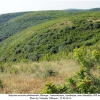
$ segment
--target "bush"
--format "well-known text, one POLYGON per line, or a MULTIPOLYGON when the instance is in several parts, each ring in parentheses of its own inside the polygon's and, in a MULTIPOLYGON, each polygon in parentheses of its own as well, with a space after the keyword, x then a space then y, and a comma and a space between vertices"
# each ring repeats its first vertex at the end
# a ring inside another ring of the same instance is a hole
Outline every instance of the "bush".
POLYGON ((65 93, 67 91, 67 87, 65 85, 59 86, 61 85, 54 85, 53 83, 49 82, 47 82, 44 87, 44 88, 41 93, 44 94, 54 94, 65 93))
POLYGON ((2 62, 6 61, 6 57, 5 56, 1 56, 0 58, 0 62, 2 62))
MULTIPOLYGON (((91 52, 89 50, 89 52, 85 49, 87 48, 82 47, 84 48, 79 48, 74 50, 74 54, 76 59, 77 59, 81 66, 79 72, 77 72, 77 74, 73 77, 70 78, 70 80, 67 80, 71 86, 69 87, 73 89, 70 89, 74 91, 77 93, 86 93, 84 94, 89 93, 100 93, 100 88, 96 88, 99 87, 100 83, 100 79, 91 74, 91 69, 90 71, 91 67, 91 63, 93 62, 98 63, 94 60, 99 58, 99 53, 95 50, 91 52)), ((93 64, 92 67, 94 67, 93 64)))
POLYGON ((100 53, 98 51, 94 50, 93 49, 92 54, 93 60, 94 58, 97 62, 100 58, 100 53))
POLYGON ((82 67, 87 69, 87 71, 90 71, 90 68, 93 67, 93 60, 95 59, 92 59, 90 51, 87 51, 85 47, 81 47, 83 48, 74 49, 74 55, 76 59, 79 63, 81 66, 82 67))
POLYGON ((17 54, 21 53, 21 49, 17 49, 15 52, 15 54, 17 54))
POLYGON ((39 60, 41 56, 42 55, 35 53, 37 54, 30 53, 26 55, 26 59, 28 59, 34 61, 39 61, 39 60))
POLYGON ((58 48, 56 47, 52 47, 50 50, 51 55, 52 54, 56 54, 58 52, 58 48))
POLYGON ((51 69, 50 69, 46 70, 47 77, 48 76, 57 76, 55 75, 59 74, 51 69))
POLYGON ((4 85, 3 87, 3 83, 1 79, 0 80, 0 88, 3 89, 4 85))
POLYGON ((99 27, 100 29, 100 23, 95 23, 94 26, 94 28, 98 29, 99 27))

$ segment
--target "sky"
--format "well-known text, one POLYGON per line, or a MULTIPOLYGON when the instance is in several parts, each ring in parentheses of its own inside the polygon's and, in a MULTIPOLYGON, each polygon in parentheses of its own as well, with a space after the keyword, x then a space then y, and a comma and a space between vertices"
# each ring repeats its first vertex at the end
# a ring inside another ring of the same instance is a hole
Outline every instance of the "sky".
POLYGON ((60 10, 74 8, 81 9, 85 9, 96 8, 100 7, 100 0, 0 0, 0 14, 9 13, 16 12, 31 11, 47 10, 60 10))

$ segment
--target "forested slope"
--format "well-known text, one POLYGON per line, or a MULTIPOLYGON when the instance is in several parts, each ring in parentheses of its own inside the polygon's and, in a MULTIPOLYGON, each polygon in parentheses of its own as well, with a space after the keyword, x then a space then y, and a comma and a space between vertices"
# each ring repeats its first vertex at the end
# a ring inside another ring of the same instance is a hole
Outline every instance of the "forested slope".
POLYGON ((99 11, 95 12, 91 11, 85 12, 80 12, 70 13, 63 11, 44 11, 40 12, 30 12, 23 14, 20 16, 12 18, 12 21, 11 18, 8 22, 8 24, 2 24, 4 25, 8 25, 5 30, 5 27, 1 25, 1 32, 4 37, 2 35, 1 38, 4 39, 6 35, 5 34, 7 33, 6 30, 8 31, 10 35, 14 34, 14 35, 9 37, 8 39, 6 39, 0 43, 0 61, 27 61, 32 60, 30 61, 48 60, 52 60, 62 58, 59 56, 67 54, 66 55, 70 52, 72 52, 76 47, 78 48, 82 46, 86 46, 89 47, 94 46, 98 44, 98 50, 100 47, 99 43, 100 41, 100 20, 99 15, 100 17, 100 13, 99 11), (3 33, 2 33, 4 29, 5 32, 3 33))
POLYGON ((21 31, 29 27, 34 26, 38 24, 43 23, 50 20, 56 19, 61 16, 63 16, 61 15, 65 16, 66 12, 62 11, 45 11, 41 12, 40 11, 36 12, 24 12, 18 13, 4 14, 0 15, 0 41, 1 41, 9 37, 10 36, 11 36, 16 33, 21 31))

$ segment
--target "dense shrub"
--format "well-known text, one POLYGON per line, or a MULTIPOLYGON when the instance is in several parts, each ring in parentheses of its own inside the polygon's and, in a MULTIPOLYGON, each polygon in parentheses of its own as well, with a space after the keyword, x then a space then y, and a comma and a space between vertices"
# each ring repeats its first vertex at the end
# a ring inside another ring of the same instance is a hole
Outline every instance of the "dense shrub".
POLYGON ((58 52, 58 48, 56 47, 52 47, 50 50, 51 55, 52 54, 56 54, 58 52))
POLYGON ((15 54, 17 54, 21 53, 21 49, 19 47, 17 50, 16 48, 15 54))
POLYGON ((100 23, 95 23, 94 26, 94 28, 98 29, 99 27, 100 29, 100 23))

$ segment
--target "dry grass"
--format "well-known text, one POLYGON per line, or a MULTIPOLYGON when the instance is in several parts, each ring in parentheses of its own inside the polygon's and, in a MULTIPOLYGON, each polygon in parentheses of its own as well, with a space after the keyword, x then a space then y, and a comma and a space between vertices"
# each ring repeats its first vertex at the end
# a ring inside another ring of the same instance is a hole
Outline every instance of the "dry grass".
POLYGON ((79 68, 77 64, 72 60, 61 60, 63 61, 58 61, 44 62, 40 62, 24 63, 13 64, 10 66, 18 69, 19 69, 19 73, 15 74, 16 73, 11 73, 5 72, 7 73, 2 73, 0 77, 2 80, 4 84, 4 88, 0 91, 0 93, 5 93, 3 94, 8 93, 6 94, 11 93, 32 93, 30 94, 40 93, 43 88, 44 84, 48 81, 53 82, 55 84, 63 84, 65 82, 65 78, 71 75, 73 75, 77 72, 79 68), (47 74, 48 72, 48 70, 52 70, 57 73, 55 76, 51 76, 47 74), (32 70, 34 71, 31 71, 32 70))

